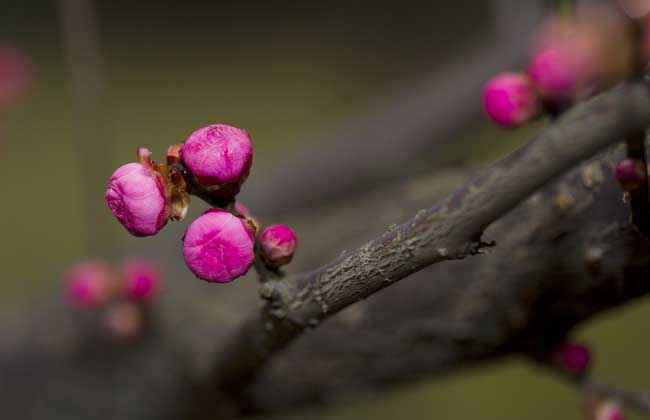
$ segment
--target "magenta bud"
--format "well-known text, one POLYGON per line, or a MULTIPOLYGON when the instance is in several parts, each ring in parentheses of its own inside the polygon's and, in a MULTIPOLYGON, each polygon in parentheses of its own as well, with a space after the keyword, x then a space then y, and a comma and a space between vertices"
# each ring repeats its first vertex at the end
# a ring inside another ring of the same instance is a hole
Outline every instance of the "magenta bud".
POLYGON ((632 191, 637 189, 643 185, 647 178, 647 175, 642 162, 635 159, 628 158, 621 161, 616 167, 614 173, 616 179, 624 191, 632 191))
POLYGON ((161 274, 155 265, 145 260, 138 259, 127 262, 123 268, 123 291, 127 298, 135 302, 142 302, 151 301, 158 293, 160 289, 160 284, 161 274))
POLYGON ((604 78, 605 68, 602 58, 601 34, 596 31, 594 26, 573 20, 554 17, 550 19, 537 35, 530 63, 528 69, 528 73, 541 96, 544 101, 555 103, 566 103, 576 98, 591 93, 604 78))
POLYGON ((604 401, 598 405, 595 411, 594 416, 594 420, 624 420, 623 411, 621 407, 617 402, 613 401, 604 401))
POLYGON ((185 261, 189 269, 198 277, 209 282, 227 283, 245 274, 251 266, 254 260, 254 234, 244 220, 220 209, 213 209, 207 211, 189 226, 183 238, 183 252, 185 261))
POLYGON ((103 317, 103 324, 106 329, 113 338, 120 340, 126 340, 135 338, 140 334, 143 328, 144 321, 142 311, 137 305, 129 302, 122 302, 114 305, 107 310, 103 317))
POLYGON ((591 359, 591 350, 586 346, 574 343, 564 343, 554 351, 553 358, 566 372, 572 375, 580 375, 586 372, 589 366, 591 359))
POLYGON ((69 303, 76 307, 85 309, 96 308, 104 304, 110 296, 111 292, 111 275, 109 267, 105 263, 98 261, 88 261, 74 266, 66 272, 64 276, 66 283, 66 296, 69 303))
POLYGON ((238 194, 241 186, 248 176, 252 163, 253 152, 251 138, 245 130, 222 124, 216 124, 201 128, 190 135, 180 150, 180 155, 183 162, 202 186, 207 187, 215 194, 227 199, 231 199, 238 194))
POLYGON ((266 227, 260 235, 259 239, 263 257, 265 262, 272 267, 279 267, 288 264, 292 259, 297 243, 297 237, 292 229, 285 225, 281 224, 277 224, 266 227))
POLYGON ((485 85, 483 94, 484 108, 491 119, 498 124, 502 126, 511 128, 516 127, 528 121, 534 117, 540 112, 541 106, 537 94, 529 77, 523 74, 515 73, 502 73, 493 78, 485 85))
POLYGON ((146 164, 136 163, 130 163, 122 166, 115 171, 108 182, 105 198, 109 208, 118 221, 134 236, 149 236, 157 234, 166 224, 169 218, 169 208, 166 198, 164 181, 162 176, 146 164))

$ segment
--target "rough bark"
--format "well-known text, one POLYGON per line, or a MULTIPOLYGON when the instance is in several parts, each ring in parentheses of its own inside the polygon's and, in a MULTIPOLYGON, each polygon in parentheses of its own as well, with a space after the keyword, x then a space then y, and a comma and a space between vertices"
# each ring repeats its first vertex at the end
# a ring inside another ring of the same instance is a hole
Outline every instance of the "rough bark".
POLYGON ((487 244, 481 238, 486 228, 551 179, 621 138, 642 134, 650 121, 650 94, 643 83, 625 85, 574 108, 531 142, 495 164, 486 171, 431 208, 419 211, 415 217, 398 226, 391 227, 380 237, 318 269, 282 280, 265 282, 259 293, 268 301, 263 309, 253 314, 224 346, 217 356, 217 362, 206 385, 207 389, 218 389, 222 392, 239 394, 255 377, 272 356, 309 328, 314 328, 326 318, 423 268, 444 261, 461 259, 482 252, 487 244))

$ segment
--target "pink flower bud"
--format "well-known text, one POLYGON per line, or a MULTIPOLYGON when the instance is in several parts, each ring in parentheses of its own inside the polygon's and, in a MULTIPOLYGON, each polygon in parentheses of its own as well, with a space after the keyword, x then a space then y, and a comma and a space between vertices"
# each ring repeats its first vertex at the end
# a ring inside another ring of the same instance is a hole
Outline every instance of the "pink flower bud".
POLYGON ((160 288, 160 280, 161 276, 160 272, 155 265, 145 260, 134 260, 126 263, 123 268, 124 293, 129 299, 135 302, 142 302, 149 301, 156 296, 160 288))
POLYGON ((26 56, 18 49, 12 46, 6 45, 0 45, 0 110, 8 107, 22 95, 29 85, 31 80, 31 66, 26 56))
POLYGON ((213 209, 207 211, 189 226, 183 238, 184 245, 183 252, 185 261, 190 270, 198 277, 209 282, 227 283, 245 274, 251 266, 254 260, 254 234, 244 220, 220 209, 213 209))
POLYGON ((598 406, 595 412, 594 420, 624 420, 623 410, 619 404, 613 401, 605 401, 598 406))
POLYGON ((238 194, 241 186, 248 176, 252 163, 253 150, 250 136, 247 131, 223 124, 217 124, 201 128, 191 134, 184 144, 180 152, 181 158, 188 169, 194 174, 201 185, 208 187, 216 194, 225 198, 231 198, 238 194))
POLYGON ((622 189, 626 191, 632 191, 637 189, 643 185, 647 178, 646 172, 641 161, 634 159, 628 158, 623 160, 616 166, 614 174, 622 189))
POLYGON ((105 263, 98 261, 88 261, 74 266, 66 272, 64 276, 66 283, 66 296, 68 301, 74 306, 80 308, 95 308, 101 306, 109 298, 111 291, 111 277, 110 270, 105 263))
POLYGON ((583 345, 572 343, 564 343, 554 351, 553 357, 556 362, 563 367, 566 372, 572 375, 580 375, 586 372, 591 360, 591 352, 589 348, 583 345))
POLYGON ((162 176, 148 165, 140 163, 130 163, 122 166, 115 171, 108 182, 105 198, 109 208, 121 224, 134 236, 151 236, 159 232, 167 224, 169 213, 165 191, 165 184, 162 176))
POLYGON ((265 228, 260 235, 260 244, 262 249, 265 262, 271 266, 276 267, 288 264, 292 259, 297 243, 297 237, 292 229, 285 225, 281 224, 276 224, 265 228))
POLYGON ((595 26, 567 19, 551 18, 537 36, 528 72, 543 99, 553 101, 566 102, 592 92, 599 83, 603 81, 605 64, 602 55, 602 43, 601 34, 597 32, 595 26))
POLYGON ((137 305, 127 302, 122 302, 114 305, 103 315, 103 325, 112 337, 119 340, 126 340, 134 338, 142 331, 144 322, 142 311, 137 305))
POLYGON ((539 113, 541 106, 534 88, 529 77, 523 74, 513 73, 502 73, 491 79, 484 88, 483 96, 484 108, 491 119, 495 122, 505 127, 516 127, 528 121, 539 113))

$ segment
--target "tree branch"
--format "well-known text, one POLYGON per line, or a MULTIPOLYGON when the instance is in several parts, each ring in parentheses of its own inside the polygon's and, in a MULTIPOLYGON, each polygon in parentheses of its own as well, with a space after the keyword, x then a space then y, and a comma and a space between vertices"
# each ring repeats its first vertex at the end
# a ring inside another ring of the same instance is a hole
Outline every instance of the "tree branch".
POLYGON ((486 228, 551 179, 607 146, 650 125, 650 97, 647 86, 637 83, 623 85, 572 109, 530 143, 494 165, 487 171, 430 209, 421 211, 408 222, 387 231, 379 238, 350 253, 345 254, 331 263, 316 270, 280 281, 266 282, 260 291, 267 302, 263 309, 250 317, 225 345, 207 381, 207 387, 225 393, 238 393, 252 382, 269 359, 308 328, 315 328, 320 322, 344 308, 425 267, 446 260, 461 259, 480 252, 486 244, 481 241, 481 235, 486 228))

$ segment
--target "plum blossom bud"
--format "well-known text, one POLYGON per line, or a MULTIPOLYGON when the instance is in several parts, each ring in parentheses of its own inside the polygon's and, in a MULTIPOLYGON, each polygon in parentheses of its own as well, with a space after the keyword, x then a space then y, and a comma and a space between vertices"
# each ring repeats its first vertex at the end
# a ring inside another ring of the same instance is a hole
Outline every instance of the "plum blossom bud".
POLYGON ((537 115, 540 111, 541 107, 537 94, 529 77, 523 74, 515 73, 502 73, 491 79, 484 87, 483 96, 484 108, 491 119, 502 126, 511 128, 516 127, 528 121, 537 115))
POLYGON ((218 209, 210 209, 192 223, 188 228, 183 238, 183 252, 185 261, 189 269, 198 277, 209 282, 227 283, 245 274, 251 266, 254 260, 254 234, 245 221, 225 211, 218 209))
POLYGON ((158 294, 160 287, 160 282, 161 274, 155 265, 145 260, 138 259, 127 262, 123 268, 123 291, 127 298, 135 302, 143 302, 152 300, 158 294))
POLYGON ((107 310, 103 317, 103 325, 112 337, 121 340, 131 339, 139 335, 142 330, 144 322, 142 310, 135 304, 128 302, 122 302, 116 304, 107 310))
POLYGON ((619 404, 614 401, 606 401, 599 404, 595 411, 594 416, 594 420, 624 420, 623 410, 619 404))
POLYGON ((241 186, 248 176, 252 163, 253 150, 250 135, 244 130, 223 124, 216 124, 201 128, 192 133, 186 141, 180 151, 180 155, 183 162, 196 178, 199 184, 210 189, 214 195, 229 200, 238 194, 241 186))
POLYGON ((21 50, 9 45, 0 45, 0 111, 9 106, 24 93, 31 81, 31 66, 28 59, 21 50))
POLYGON ((88 261, 74 266, 66 272, 64 276, 66 283, 66 296, 69 303, 78 308, 84 308, 86 309, 98 307, 105 303, 110 296, 111 292, 111 275, 109 267, 104 263, 100 261, 88 261))
POLYGON ((288 264, 292 259, 297 243, 297 237, 292 229, 285 225, 281 224, 276 224, 265 228, 260 235, 260 244, 262 251, 262 255, 266 263, 273 267, 279 267, 288 264))
POLYGON ((563 367, 566 372, 572 375, 580 375, 586 372, 591 360, 591 352, 589 348, 583 345, 574 343, 564 343, 555 350, 553 354, 553 358, 557 364, 563 367))
POLYGON ((603 81, 606 64, 603 55, 603 35, 592 22, 579 22, 574 19, 553 17, 543 26, 536 37, 528 72, 543 99, 547 101, 565 103, 594 91, 603 81))
POLYGON ((632 191, 637 189, 643 185, 647 178, 646 172, 642 162, 636 159, 627 158, 621 161, 615 168, 614 175, 621 187, 625 191, 632 191))
POLYGON ((145 149, 141 149, 139 153, 142 162, 125 164, 115 171, 108 182, 105 198, 108 206, 113 214, 128 231, 135 236, 151 236, 159 232, 166 224, 169 218, 169 208, 166 197, 164 180, 161 174, 154 170, 147 162, 148 157, 145 149))

